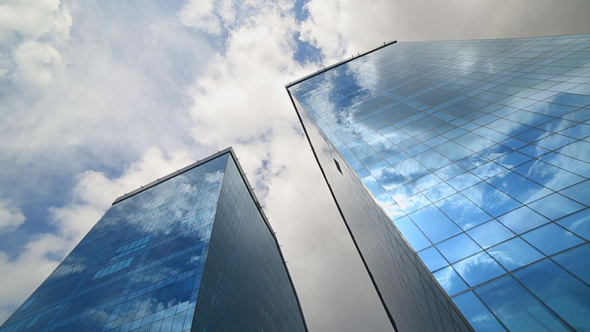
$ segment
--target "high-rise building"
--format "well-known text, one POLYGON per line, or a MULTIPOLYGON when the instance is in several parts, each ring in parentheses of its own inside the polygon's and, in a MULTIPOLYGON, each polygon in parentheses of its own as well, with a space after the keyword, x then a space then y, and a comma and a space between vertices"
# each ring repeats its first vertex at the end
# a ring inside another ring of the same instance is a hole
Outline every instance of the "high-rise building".
POLYGON ((139 331, 143 332, 200 331, 307 331, 297 296, 274 234, 233 153, 231 147, 117 199, 95 226, 55 270, 0 328, 0 332, 33 331, 139 331))
POLYGON ((460 312, 476 331, 590 331, 590 180, 590 35, 488 40, 442 41, 388 43, 370 52, 319 71, 287 86, 288 90, 327 183, 392 322, 402 331, 462 330, 460 312))

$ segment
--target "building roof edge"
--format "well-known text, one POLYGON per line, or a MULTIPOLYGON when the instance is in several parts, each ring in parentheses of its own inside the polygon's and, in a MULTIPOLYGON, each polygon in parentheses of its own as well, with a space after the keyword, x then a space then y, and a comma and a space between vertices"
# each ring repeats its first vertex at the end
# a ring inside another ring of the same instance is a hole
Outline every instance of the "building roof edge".
POLYGON ((351 58, 343 60, 319 70, 316 72, 309 74, 284 86, 288 89, 292 86, 302 82, 308 79, 318 75, 327 71, 334 68, 349 62, 360 57, 367 55, 390 45, 398 43, 396 39, 395 41, 385 42, 379 46, 356 56, 353 55, 351 58))
POLYGON ((224 154, 229 153, 237 160, 237 158, 235 158, 235 154, 232 147, 228 147, 203 159, 197 161, 187 166, 169 174, 161 178, 157 178, 157 179, 130 192, 116 198, 112 204, 113 205, 148 189, 153 187, 178 175, 188 171, 192 169, 216 158, 224 154))

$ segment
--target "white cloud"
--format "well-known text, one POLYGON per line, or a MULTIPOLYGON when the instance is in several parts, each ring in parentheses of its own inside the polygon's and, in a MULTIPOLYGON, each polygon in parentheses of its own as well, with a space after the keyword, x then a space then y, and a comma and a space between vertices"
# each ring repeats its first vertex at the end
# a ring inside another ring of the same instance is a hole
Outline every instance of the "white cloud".
POLYGON ((351 0, 311 0, 305 5, 311 15, 302 25, 302 39, 308 41, 321 49, 327 64, 376 47, 385 41, 398 40, 413 40, 493 38, 519 37, 579 33, 587 33, 589 26, 588 2, 583 0, 570 1, 566 7, 558 0, 490 0, 472 1, 452 0, 446 1, 416 0, 412 1, 394 0, 359 1, 351 0))
POLYGON ((214 0, 190 0, 183 8, 179 14, 180 21, 187 26, 198 28, 210 33, 217 34, 221 33, 221 23, 219 17, 214 12, 214 0))
POLYGON ((284 85, 316 69, 313 64, 301 65, 293 59, 296 46, 293 42, 293 36, 299 27, 292 13, 284 14, 279 3, 260 3, 250 6, 253 14, 245 19, 248 23, 231 30, 223 53, 218 55, 205 72, 187 92, 195 102, 190 111, 194 121, 193 134, 195 140, 219 149, 233 145, 243 167, 263 204, 280 241, 296 285, 310 329, 321 331, 360 330, 371 331, 384 331, 389 329, 389 323, 374 292, 344 225, 340 219, 301 130, 284 85))
POLYGON ((49 44, 35 41, 27 41, 19 44, 14 53, 16 68, 14 75, 15 80, 22 84, 33 85, 44 85, 50 83, 54 70, 64 67, 63 60, 58 51, 49 44))
POLYGON ((218 148, 233 142, 244 144, 269 140, 284 124, 284 120, 296 121, 284 85, 290 80, 316 68, 304 67, 293 60, 295 47, 293 37, 298 26, 292 14, 282 16, 278 5, 261 4, 248 19, 248 24, 230 31, 226 44, 225 52, 216 56, 210 63, 205 75, 198 77, 194 85, 188 92, 194 102, 190 112, 195 124, 193 131, 195 140, 218 148))
POLYGON ((14 230, 18 227, 25 222, 25 217, 20 209, 11 202, 4 200, 0 200, 0 234, 9 232, 14 230))
POLYGON ((72 18, 67 7, 58 0, 27 0, 23 1, 9 1, 0 5, 0 78, 10 78, 19 83, 20 87, 26 91, 32 89, 36 92, 36 88, 50 83, 54 72, 64 67, 64 62, 59 52, 55 47, 65 42, 69 37, 72 18))
MULTIPOLYGON (((418 1, 402 4, 398 1, 355 2, 348 0, 312 0, 308 6, 311 17, 301 26, 290 11, 293 1, 188 1, 179 12, 165 13, 167 7, 154 3, 86 1, 79 3, 73 0, 66 6, 56 1, 48 1, 39 13, 54 13, 52 24, 37 19, 31 24, 0 19, 0 40, 16 40, 14 50, 22 42, 33 40, 41 46, 46 43, 58 52, 63 65, 54 67, 48 83, 31 98, 19 98, 18 94, 0 94, 0 163, 12 174, 21 174, 22 167, 28 166, 27 176, 17 179, 24 196, 45 182, 44 174, 79 174, 70 203, 50 209, 48 220, 57 226, 57 233, 36 235, 14 258, 0 251, 0 284, 12 284, 11 289, 0 288, 0 322, 55 268, 57 261, 47 257, 63 257, 99 218, 117 196, 184 166, 216 149, 233 145, 249 178, 254 184, 282 244, 311 330, 328 331, 354 330, 381 331, 388 329, 389 324, 315 163, 284 88, 285 84, 317 69, 314 64, 301 65, 294 60, 294 34, 300 30, 303 39, 321 48, 327 64, 366 50, 390 39, 423 39, 498 36, 528 24, 524 31, 571 31, 580 26, 580 1, 572 2, 573 11, 562 5, 556 12, 559 19, 569 10, 573 19, 549 22, 540 13, 529 13, 523 23, 506 22, 514 16, 496 8, 469 4, 457 9, 459 1, 452 1, 449 10, 437 2, 418 1), (214 55, 210 46, 196 30, 206 32, 224 47, 214 55), (95 169, 125 169, 121 176, 110 176, 95 169), (498 15, 482 23, 478 21, 489 10, 498 15)), ((521 14, 525 6, 505 1, 502 8, 514 8, 521 14)), ((11 1, 11 12, 30 9, 11 1)), ((0 48, 8 62, 12 63, 12 53, 0 48)), ((542 12, 550 0, 538 0, 542 12)), ((0 192, 3 197, 14 193, 0 192)))
POLYGON ((183 7, 178 16, 179 16, 180 22, 186 26, 196 28, 215 35, 219 35, 222 31, 228 28, 236 19, 236 10, 233 0, 189 0, 183 7))
POLYGON ((67 8, 61 4, 60 0, 10 0, 0 4, 0 42, 9 42, 17 37, 21 37, 27 39, 36 39, 46 34, 53 34, 53 36, 61 40, 66 40, 69 36, 69 29, 72 23, 72 18, 67 8))

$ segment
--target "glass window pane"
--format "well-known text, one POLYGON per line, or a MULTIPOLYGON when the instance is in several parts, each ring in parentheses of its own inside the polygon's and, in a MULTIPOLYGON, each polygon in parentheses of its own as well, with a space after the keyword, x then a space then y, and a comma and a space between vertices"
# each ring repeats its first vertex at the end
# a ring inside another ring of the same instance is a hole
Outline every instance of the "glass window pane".
POLYGON ((467 232, 478 244, 484 248, 484 249, 515 236, 515 234, 513 233, 504 226, 498 222, 493 220, 482 225, 478 226, 467 232))
POLYGON ((499 158, 495 160, 495 162, 507 168, 511 168, 522 164, 527 161, 531 159, 530 157, 518 152, 514 151, 499 158))
POLYGON ((423 191, 436 185, 442 182, 443 181, 434 174, 430 174, 425 176, 414 181, 413 183, 419 190, 423 191))
POLYGON ((394 221, 395 226, 397 227, 415 251, 421 250, 431 245, 427 238, 420 231, 409 218, 405 216, 401 218, 394 221))
POLYGON ((459 191, 469 187, 477 183, 483 181, 477 177, 469 172, 465 172, 465 173, 451 179, 447 180, 447 183, 453 187, 455 189, 459 191))
POLYGON ((505 272, 498 263, 493 260, 487 253, 483 252, 467 258, 452 265, 457 271, 470 286, 474 286, 491 279, 501 275, 505 272))
POLYGON ((550 190, 514 172, 506 172, 488 180, 489 183, 521 202, 525 204, 553 193, 550 190))
POLYGON ((367 177, 361 179, 364 184, 374 197, 378 196, 386 192, 384 190, 381 186, 375 179, 375 178, 371 176, 367 176, 367 177))
POLYGON ((564 216, 572 213, 584 208, 584 206, 570 199, 558 194, 553 194, 530 204, 529 203, 529 207, 535 210, 546 217, 552 220, 555 220, 564 216))
POLYGON ((456 193, 456 190, 455 190, 447 184, 446 183, 442 183, 440 184, 435 186, 431 188, 424 192, 424 195, 433 202, 435 202, 446 197, 455 193, 456 193))
POLYGON ((432 205, 410 214, 410 217, 416 224, 426 235, 433 243, 437 243, 456 234, 460 233, 460 229, 435 206, 432 205))
POLYGON ((582 140, 579 140, 574 143, 565 146, 559 150, 559 152, 570 157, 574 158, 590 163, 590 143, 582 140))
POLYGON ((435 150, 444 156, 454 161, 459 160, 473 153, 469 150, 454 142, 450 141, 443 144, 437 146, 433 149, 435 150))
POLYGON ((559 220, 556 222, 559 224, 578 235, 590 241, 590 209, 586 209, 576 213, 559 220))
POLYGON ((453 298, 453 301, 457 306, 476 331, 481 332, 486 332, 505 331, 505 330, 498 321, 472 292, 470 291, 453 298))
POLYGON ((553 256, 553 259, 562 266, 569 271, 590 285, 590 264, 588 264, 588 260, 590 256, 590 243, 582 246, 566 251, 557 255, 553 256))
MULTIPOLYGON (((576 174, 581 175, 586 177, 590 177, 590 168, 588 163, 569 157, 558 153, 552 152, 547 154, 540 157, 540 159, 546 162, 559 167, 567 170, 576 174)), ((588 112, 590 115, 590 108, 588 112)))
POLYGON ((407 182, 396 170, 391 167, 389 167, 376 172, 374 175, 377 181, 382 185, 385 190, 390 191, 402 185, 407 182))
POLYGON ((433 275, 441 286, 447 293, 450 297, 451 296, 468 288, 464 281, 462 280, 453 268, 450 266, 433 273, 433 275))
POLYGON ((568 331, 569 329, 560 322, 557 317, 553 314, 510 276, 505 276, 494 281, 476 288, 474 291, 510 331, 516 332, 543 331, 568 331))
POLYGON ((415 160, 410 158, 399 163, 394 166, 397 171, 405 178, 409 181, 412 181, 421 177, 425 175, 429 174, 429 171, 415 160))
POLYGON ((405 215, 401 209, 395 202, 391 196, 387 194, 383 194, 375 198, 375 199, 383 209, 390 219, 395 219, 398 217, 405 216, 405 215))
POLYGON ((541 227, 523 235, 522 237, 546 255, 550 255, 571 247, 581 243, 583 241, 570 232, 560 227, 553 223, 549 224, 541 227))
POLYGON ((465 196, 484 210, 491 215, 495 217, 508 212, 519 207, 521 204, 487 183, 480 183, 467 189, 462 192, 465 196))
POLYGON ((459 235, 449 239, 437 245, 437 247, 448 261, 452 263, 462 259, 466 257, 476 253, 482 250, 473 240, 463 233, 459 235))
POLYGON ((501 173, 506 171, 507 170, 503 167, 502 167, 494 162, 489 162, 472 170, 471 172, 480 178, 486 180, 501 173))
POLYGON ((523 233, 531 229, 549 222, 549 220, 544 217, 533 210, 525 206, 524 206, 502 216, 497 219, 506 226, 516 233, 519 234, 523 233))
POLYGON ((456 162, 458 165, 467 170, 471 170, 480 166, 488 162, 489 160, 479 154, 473 154, 456 162))
POLYGON ((590 205, 590 181, 583 182, 561 191, 562 194, 576 201, 586 205, 590 205))
POLYGON ((529 178, 538 183, 553 190, 560 190, 582 181, 583 178, 570 172, 564 170, 541 161, 537 160, 533 160, 515 168, 514 171, 524 176, 529 178))
POLYGON ((439 269, 449 264, 438 251, 433 247, 431 247, 422 251, 418 253, 419 256, 427 267, 428 267, 431 272, 439 269))
POLYGON ((515 238, 491 248, 487 250, 489 254, 495 258, 502 266, 508 270, 512 270, 540 259, 544 257, 543 255, 520 238, 515 238))
POLYGON ((571 325, 582 330, 590 326, 590 288, 574 278, 565 271, 550 260, 548 259, 526 267, 514 273, 515 277, 523 283, 531 292, 537 296, 566 321, 571 325))
POLYGON ((399 202, 398 205, 399 203, 400 208, 408 214, 411 213, 428 205, 432 203, 421 193, 412 196, 399 202))
POLYGON ((451 161, 441 155, 433 150, 430 150, 417 155, 414 158, 423 165, 427 168, 432 171, 439 169, 451 163, 451 161))
POLYGON ((459 226, 464 230, 469 229, 486 221, 491 219, 491 217, 476 205, 467 199, 462 194, 457 193, 435 204, 459 226))
POLYGON ((456 164, 452 164, 436 171, 435 174, 444 180, 447 180, 460 174, 464 172, 465 172, 465 170, 456 164))

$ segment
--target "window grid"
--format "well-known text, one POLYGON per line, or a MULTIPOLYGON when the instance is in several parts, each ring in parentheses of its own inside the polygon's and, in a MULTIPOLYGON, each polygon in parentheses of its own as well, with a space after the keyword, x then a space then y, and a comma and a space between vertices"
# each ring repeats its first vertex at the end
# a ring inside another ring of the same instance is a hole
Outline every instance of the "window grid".
MULTIPOLYGON (((546 260, 554 262, 582 285, 590 285, 553 259, 557 255, 589 245, 587 230, 567 227, 560 222, 587 211, 589 205, 590 149, 590 35, 494 40, 429 42, 410 42, 391 45, 289 87, 291 93, 355 172, 394 223, 400 227, 400 231, 419 254, 434 249, 447 263, 431 271, 436 273, 451 266, 437 245, 464 235, 480 248, 457 262, 470 259, 516 238, 542 253, 541 257, 509 271, 492 255, 486 256, 503 272, 493 278, 470 285, 460 273, 455 272, 468 287, 450 295, 456 297, 546 260), (487 219, 465 228, 439 206, 450 197, 459 197, 488 215, 487 219), (434 243, 427 234, 440 234, 441 229, 421 227, 412 217, 434 208, 457 227, 434 243), (517 233, 501 220, 512 212, 525 206, 545 217, 546 221, 517 233), (532 239, 549 226, 567 236, 572 243, 546 255, 532 239), (509 236, 484 248, 473 236, 476 228, 496 224, 506 226, 509 236), (534 192, 535 196, 515 187, 516 181, 534 192), (495 196, 501 197, 506 206, 490 204, 495 196)), ((511 277, 542 303, 547 310, 555 312, 515 277, 511 277)), ((581 303, 579 307, 588 310, 590 303, 581 303)), ((581 219, 587 229, 590 221, 581 219)), ((565 319, 559 318, 562 324, 569 324, 565 319)))

